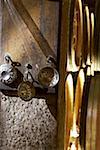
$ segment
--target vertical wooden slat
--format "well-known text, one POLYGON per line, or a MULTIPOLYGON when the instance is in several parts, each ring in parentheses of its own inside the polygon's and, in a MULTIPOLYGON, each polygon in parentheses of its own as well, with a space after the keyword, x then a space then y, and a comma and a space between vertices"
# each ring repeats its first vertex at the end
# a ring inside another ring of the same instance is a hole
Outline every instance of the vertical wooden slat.
MULTIPOLYGON (((2 0, 0 0, 0 57, 2 55, 2 37, 1 39, 2 35, 2 0)), ((0 60, 0 64, 2 60, 1 61, 1 57, 0 60)))
MULTIPOLYGON (((97 118, 96 118, 96 144, 95 144, 96 145, 96 150, 99 150, 100 149, 100 92, 99 92, 99 94, 98 94, 98 104, 97 104, 98 106, 97 106, 97 118)), ((100 75, 99 74, 97 78, 98 78, 98 80, 99 82, 98 83, 99 84, 98 87, 99 87, 100 84, 100 75)), ((98 88, 99 89, 99 88, 98 88)), ((100 91, 100 90, 99 90, 100 91)), ((96 100, 97 100, 97 99, 96 100)))
POLYGON ((65 146, 66 144, 66 149, 68 149, 68 147, 70 143, 69 144, 70 140, 69 142, 70 138, 70 133, 73 123, 73 111, 74 97, 74 92, 73 79, 71 74, 69 74, 66 79, 65 84, 65 105, 66 105, 65 109, 66 107, 65 112, 66 127, 66 133, 65 131, 66 137, 66 143, 65 146))
POLYGON ((60 80, 58 90, 58 131, 57 146, 57 150, 62 150, 66 149, 66 143, 65 145, 66 141, 65 130, 66 130, 65 123, 65 98, 64 94, 65 96, 64 90, 65 92, 65 84, 66 68, 65 70, 66 66, 66 58, 67 52, 69 48, 69 37, 70 31, 69 27, 70 21, 70 12, 71 0, 62 0, 62 9, 61 14, 62 12, 61 17, 61 37, 60 41, 61 39, 60 50, 60 61, 59 68, 60 76, 60 80))

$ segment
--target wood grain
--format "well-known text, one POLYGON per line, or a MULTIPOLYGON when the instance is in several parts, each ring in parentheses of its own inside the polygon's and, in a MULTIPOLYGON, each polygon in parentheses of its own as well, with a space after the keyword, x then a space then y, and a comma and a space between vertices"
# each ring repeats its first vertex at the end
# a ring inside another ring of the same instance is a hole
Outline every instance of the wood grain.
POLYGON ((60 79, 58 90, 58 101, 57 105, 58 109, 57 112, 58 128, 57 146, 57 150, 62 150, 66 149, 66 142, 65 133, 66 129, 65 120, 65 84, 66 72, 65 67, 66 69, 66 58, 67 52, 69 49, 69 42, 70 26, 69 28, 70 20, 70 16, 71 2, 73 1, 69 0, 64 0, 62 1, 61 18, 61 35, 60 42, 61 40, 60 45, 60 58, 59 63, 60 61, 59 65, 60 79))

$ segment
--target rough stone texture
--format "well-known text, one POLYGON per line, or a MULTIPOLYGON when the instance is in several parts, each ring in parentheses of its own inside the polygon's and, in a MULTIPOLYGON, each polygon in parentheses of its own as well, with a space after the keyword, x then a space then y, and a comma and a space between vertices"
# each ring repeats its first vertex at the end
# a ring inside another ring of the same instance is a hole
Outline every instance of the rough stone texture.
POLYGON ((52 116, 44 99, 34 99, 28 102, 25 102, 23 101, 19 98, 13 98, 2 95, 1 100, 0 119, 0 133, 1 131, 0 138, 0 150, 56 150, 56 121, 53 116, 52 116))

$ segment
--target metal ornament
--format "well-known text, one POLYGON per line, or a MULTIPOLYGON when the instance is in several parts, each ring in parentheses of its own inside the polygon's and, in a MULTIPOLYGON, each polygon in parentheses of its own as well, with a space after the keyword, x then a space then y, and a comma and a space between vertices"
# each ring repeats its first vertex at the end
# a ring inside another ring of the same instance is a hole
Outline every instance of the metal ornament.
POLYGON ((50 67, 45 67, 41 69, 38 75, 38 80, 40 84, 44 87, 53 87, 58 83, 59 79, 59 75, 58 71, 54 68, 50 67))
POLYGON ((22 100, 27 101, 31 100, 35 95, 35 87, 33 85, 34 80, 31 73, 29 71, 30 68, 31 70, 30 66, 32 66, 28 64, 26 67, 27 70, 25 71, 24 75, 24 79, 22 83, 18 86, 18 95, 22 100), (32 81, 31 83, 29 80, 29 75, 31 77, 32 81))
POLYGON ((31 82, 27 81, 24 81, 19 85, 18 90, 18 95, 22 100, 27 101, 31 100, 33 97, 34 95, 35 97, 35 89, 31 82))
POLYGON ((6 55, 8 56, 5 56, 6 63, 1 65, 0 68, 0 81, 5 84, 10 84, 14 82, 17 78, 17 68, 14 66, 20 66, 20 63, 16 62, 13 62, 10 57, 11 56, 6 55))

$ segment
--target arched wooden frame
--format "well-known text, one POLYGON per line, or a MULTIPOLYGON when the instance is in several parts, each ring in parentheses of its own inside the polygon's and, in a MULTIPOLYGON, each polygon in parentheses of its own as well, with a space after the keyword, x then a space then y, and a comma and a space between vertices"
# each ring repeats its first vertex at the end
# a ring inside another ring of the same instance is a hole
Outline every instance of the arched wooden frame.
POLYGON ((90 57, 90 21, 89 10, 88 6, 85 6, 84 13, 84 33, 83 31, 84 35, 84 43, 83 48, 84 46, 83 50, 83 54, 84 58, 83 57, 84 62, 86 65, 90 65, 91 64, 90 57))
POLYGON ((91 60, 91 74, 94 75, 94 70, 96 70, 95 65, 94 52, 94 13, 92 12, 90 16, 90 31, 91 31, 90 33, 91 37, 90 42, 90 46, 91 60))
POLYGON ((66 129, 65 133, 66 141, 66 148, 68 148, 70 136, 70 131, 72 127, 73 121, 73 106, 74 100, 73 102, 74 98, 74 90, 73 83, 73 79, 71 74, 70 73, 67 77, 65 85, 65 106, 66 104, 65 113, 65 120, 66 124, 65 122, 66 129))
POLYGON ((74 6, 72 12, 73 10, 72 15, 73 17, 70 23, 71 29, 71 36, 70 43, 71 45, 69 46, 69 50, 67 54, 67 71, 71 71, 74 72, 78 70, 81 65, 82 55, 83 39, 83 19, 82 6, 82 2, 81 0, 77 0, 74 2, 74 6))
POLYGON ((71 74, 68 75, 66 80, 65 87, 65 101, 66 105, 65 116, 66 123, 65 121, 66 130, 65 135, 66 133, 66 149, 68 150, 73 146, 74 146, 78 149, 80 147, 79 140, 80 124, 80 115, 82 102, 83 90, 84 86, 85 78, 84 70, 82 68, 79 72, 77 79, 76 87, 75 92, 75 97, 74 94, 74 90, 73 79, 71 74), (71 144, 72 142, 72 146, 71 144))

